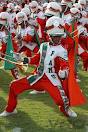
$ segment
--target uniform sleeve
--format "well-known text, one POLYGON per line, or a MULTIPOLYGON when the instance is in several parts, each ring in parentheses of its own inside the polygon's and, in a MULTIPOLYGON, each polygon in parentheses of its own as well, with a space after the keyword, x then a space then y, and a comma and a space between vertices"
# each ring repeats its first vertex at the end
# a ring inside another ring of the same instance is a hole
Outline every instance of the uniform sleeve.
POLYGON ((55 60, 55 69, 57 74, 59 78, 64 79, 66 79, 67 78, 69 73, 68 62, 65 62, 67 61, 60 59, 62 58, 57 57, 55 60))
POLYGON ((56 73, 60 72, 59 71, 59 70, 63 70, 68 69, 68 61, 66 61, 60 58, 61 57, 56 57, 55 60, 55 65, 56 73))
POLYGON ((37 17, 37 21, 39 25, 41 25, 42 28, 45 29, 46 21, 46 19, 38 18, 37 17))
POLYGON ((40 57, 40 53, 37 53, 36 55, 30 58, 29 62, 31 65, 35 65, 38 66, 39 65, 40 57))
POLYGON ((68 51, 73 48, 74 48, 74 40, 70 37, 65 37, 67 38, 63 38, 61 41, 62 46, 66 49, 68 50, 66 51, 68 51))
POLYGON ((31 41, 32 41, 33 37, 31 35, 27 34, 27 35, 23 37, 23 41, 26 41, 27 43, 31 41))
POLYGON ((66 31, 68 31, 70 27, 70 25, 66 23, 65 23, 64 27, 66 31))

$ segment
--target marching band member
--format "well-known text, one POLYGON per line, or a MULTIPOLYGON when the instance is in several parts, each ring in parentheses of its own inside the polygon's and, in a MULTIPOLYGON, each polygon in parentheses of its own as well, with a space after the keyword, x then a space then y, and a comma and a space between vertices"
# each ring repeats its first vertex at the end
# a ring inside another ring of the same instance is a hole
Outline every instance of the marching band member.
MULTIPOLYGON (((48 19, 53 16, 60 16, 61 8, 61 6, 56 2, 50 2, 50 4, 49 2, 45 11, 45 17, 44 14, 38 14, 38 17, 36 19, 39 25, 39 34, 40 42, 44 42, 42 41, 46 42, 49 42, 49 37, 45 30, 46 30, 46 27, 45 26, 48 19)), ((39 93, 45 93, 45 91, 44 90, 38 91, 34 90, 29 93, 31 94, 39 94, 37 93, 41 94, 39 93)))
POLYGON ((42 11, 38 13, 36 20, 37 20, 38 24, 38 28, 39 28, 38 32, 39 34, 40 42, 41 42, 45 41, 44 42, 48 41, 48 39, 45 29, 46 22, 48 19, 49 18, 52 16, 60 16, 60 14, 62 10, 60 5, 56 2, 51 2, 47 4, 47 7, 44 14, 42 11))
POLYGON ((44 3, 43 6, 43 11, 45 14, 45 11, 47 8, 48 3, 44 3))
POLYGON ((82 6, 82 10, 85 10, 86 4, 86 0, 78 0, 78 3, 82 6))
MULTIPOLYGON (((74 55, 77 56, 78 44, 78 28, 77 30, 78 22, 78 18, 80 18, 80 10, 74 7, 73 7, 71 8, 70 9, 70 16, 66 22, 65 20, 65 29, 68 35, 70 35, 74 40, 75 46, 72 52, 72 53, 69 54, 76 54, 74 55)), ((74 69, 73 73, 74 72, 76 79, 78 82, 80 81, 77 74, 77 65, 76 67, 77 61, 77 57, 75 57, 73 60, 73 64, 74 63, 72 67, 74 66, 75 68, 76 69, 72 68, 74 69)))
POLYGON ((65 23, 69 21, 70 18, 71 20, 70 9, 71 7, 72 9, 73 3, 76 1, 74 0, 68 0, 70 1, 66 0, 62 0, 61 2, 62 10, 62 18, 64 19, 65 23))
POLYGON ((29 3, 29 6, 31 10, 31 18, 34 18, 34 20, 37 16, 38 6, 39 6, 37 2, 38 1, 31 1, 33 2, 29 3))
MULTIPOLYGON (((85 36, 84 38, 84 34, 82 34, 84 31, 85 30, 87 29, 85 28, 81 25, 78 25, 83 23, 79 23, 80 19, 80 10, 78 10, 78 9, 74 7, 70 9, 71 15, 73 20, 75 19, 76 21, 72 21, 74 22, 68 30, 69 32, 70 30, 70 34, 72 32, 71 28, 76 30, 74 31, 76 32, 72 31, 75 33, 72 34, 77 48, 76 49, 76 54, 80 56, 81 57, 83 62, 84 68, 86 71, 88 68, 88 54, 85 49, 87 49, 83 47, 87 47, 88 39, 87 32, 86 30, 85 36), (77 18, 78 20, 76 20, 77 18), (79 33, 80 31, 81 33, 79 33)), ((79 81, 80 81, 78 78, 77 73, 75 73, 76 75, 76 80, 79 81)))
POLYGON ((15 8, 13 3, 10 3, 6 6, 8 7, 7 10, 9 14, 9 20, 10 32, 14 34, 15 32, 14 25, 14 21, 16 14, 14 11, 15 8))
POLYGON ((30 57, 31 57, 32 52, 33 53, 37 53, 39 49, 36 42, 35 37, 35 35, 34 28, 29 25, 28 20, 28 19, 25 13, 21 12, 19 12, 18 14, 17 12, 16 19, 18 24, 17 28, 16 37, 18 41, 18 48, 19 46, 18 51, 19 53, 24 52, 26 52, 26 55, 30 57))
MULTIPOLYGON (((75 38, 74 38, 77 49, 76 47, 76 54, 80 56, 81 57, 83 62, 84 68, 86 71, 88 68, 88 58, 87 60, 88 56, 88 53, 86 52, 87 50, 87 49, 83 47, 87 47, 88 40, 87 31, 86 31, 85 35, 83 34, 82 36, 82 34, 84 31, 85 30, 87 29, 82 26, 83 25, 81 21, 80 20, 81 19, 80 16, 81 18, 80 12, 81 11, 77 8, 74 7, 70 9, 71 14, 73 21, 74 19, 76 20, 72 22, 73 24, 72 23, 72 28, 76 30, 76 32, 74 32, 73 37, 75 36, 75 38), (80 21, 80 23, 78 22, 80 21), (80 31, 81 33, 79 33, 80 31), (81 49, 80 47, 81 45, 81 49)), ((75 73, 76 75, 76 80, 79 81, 80 81, 77 75, 77 73, 75 73)), ((70 28, 67 30, 71 32, 73 31, 71 30, 72 31, 69 30, 70 28)), ((85 22, 85 19, 84 20, 85 22)))
POLYGON ((76 86, 76 90, 74 87, 74 84, 71 84, 73 88, 69 89, 73 91, 70 91, 71 93, 67 92, 69 91, 63 84, 63 80, 67 79, 69 75, 68 58, 67 51, 61 44, 61 39, 65 34, 63 26, 62 19, 59 18, 54 16, 49 19, 48 20, 46 24, 47 29, 47 33, 50 35, 51 39, 51 41, 47 43, 43 43, 40 47, 40 52, 33 57, 31 58, 24 58, 24 59, 23 63, 26 64, 26 63, 33 64, 38 64, 36 74, 12 82, 10 86, 9 96, 7 106, 5 110, 0 115, 1 116, 7 116, 18 113, 17 112, 16 109, 17 101, 17 96, 26 90, 32 89, 36 89, 37 90, 42 88, 48 92, 54 101, 58 106, 59 107, 61 112, 63 112, 65 116, 72 117, 77 117, 77 115, 74 111, 69 108, 69 106, 73 106, 83 104, 85 103, 85 98, 80 90, 76 86), (74 93, 73 95, 74 91, 77 95, 77 98, 74 97, 76 96, 74 93))
POLYGON ((43 11, 43 8, 41 6, 40 7, 36 1, 32 1, 29 5, 31 9, 31 17, 30 15, 31 19, 31 23, 35 23, 34 24, 35 29, 39 36, 40 41, 43 40, 43 29, 44 31, 46 21, 45 18, 43 11))
POLYGON ((88 47, 87 48, 88 44, 88 35, 87 30, 84 26, 80 25, 79 27, 78 25, 79 31, 78 29, 79 35, 79 41, 78 50, 78 54, 81 58, 83 62, 83 66, 85 71, 88 71, 88 51, 87 53, 88 47), (80 26, 82 27, 80 28, 79 29, 80 26))
POLYGON ((31 13, 29 8, 26 7, 22 9, 21 12, 24 12, 26 15, 29 21, 30 18, 30 15, 31 13))
POLYGON ((45 11, 45 15, 50 16, 56 16, 60 17, 60 12, 61 14, 62 9, 60 5, 61 4, 59 4, 56 2, 50 2, 47 6, 46 10, 45 11))

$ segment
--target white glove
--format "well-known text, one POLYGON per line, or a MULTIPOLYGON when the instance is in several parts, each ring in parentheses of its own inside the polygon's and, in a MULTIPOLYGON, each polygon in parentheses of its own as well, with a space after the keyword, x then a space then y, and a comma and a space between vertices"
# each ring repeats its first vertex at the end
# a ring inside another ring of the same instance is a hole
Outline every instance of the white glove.
POLYGON ((65 70, 59 70, 59 73, 58 74, 61 79, 67 78, 68 76, 68 72, 69 74, 68 69, 65 70))

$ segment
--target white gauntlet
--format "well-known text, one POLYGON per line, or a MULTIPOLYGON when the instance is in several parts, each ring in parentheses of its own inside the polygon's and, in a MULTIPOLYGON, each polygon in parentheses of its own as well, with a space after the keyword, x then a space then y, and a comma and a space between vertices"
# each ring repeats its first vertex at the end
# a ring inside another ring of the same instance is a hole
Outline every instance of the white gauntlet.
POLYGON ((58 74, 61 79, 64 79, 68 77, 68 73, 69 73, 68 69, 64 70, 59 70, 58 74))

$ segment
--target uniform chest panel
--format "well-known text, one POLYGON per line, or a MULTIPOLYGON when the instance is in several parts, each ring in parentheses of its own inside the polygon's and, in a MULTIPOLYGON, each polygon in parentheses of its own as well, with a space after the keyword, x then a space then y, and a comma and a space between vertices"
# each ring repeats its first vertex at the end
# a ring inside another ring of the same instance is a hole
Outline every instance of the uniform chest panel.
POLYGON ((51 73, 55 72, 54 66, 55 68, 55 58, 58 57, 62 58, 63 59, 67 59, 67 52, 63 47, 59 45, 60 46, 50 46, 48 47, 46 57, 44 63, 44 68, 46 72, 51 73))
POLYGON ((63 59, 68 60, 67 54, 67 50, 66 50, 60 45, 56 46, 52 46, 50 47, 49 45, 47 52, 46 59, 44 60, 49 61, 51 58, 53 60, 57 57, 61 57, 63 59))

